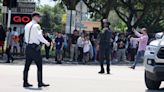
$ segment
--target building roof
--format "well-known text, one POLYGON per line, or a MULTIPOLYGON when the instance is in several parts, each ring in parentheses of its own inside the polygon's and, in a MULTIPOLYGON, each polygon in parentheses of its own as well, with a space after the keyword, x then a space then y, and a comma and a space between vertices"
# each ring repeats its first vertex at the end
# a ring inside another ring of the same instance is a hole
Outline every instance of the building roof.
POLYGON ((100 28, 101 26, 101 22, 82 22, 82 25, 85 27, 84 30, 89 31, 93 31, 93 28, 100 28))

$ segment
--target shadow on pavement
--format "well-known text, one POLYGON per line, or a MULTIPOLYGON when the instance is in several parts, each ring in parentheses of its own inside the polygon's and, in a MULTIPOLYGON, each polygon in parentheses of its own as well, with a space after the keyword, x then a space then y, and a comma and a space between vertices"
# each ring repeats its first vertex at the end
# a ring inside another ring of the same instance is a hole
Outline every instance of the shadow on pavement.
POLYGON ((164 88, 162 88, 158 90, 147 90, 144 92, 164 92, 164 88))
POLYGON ((39 90, 42 90, 42 88, 26 88, 24 89, 31 90, 37 90, 35 91, 39 90))

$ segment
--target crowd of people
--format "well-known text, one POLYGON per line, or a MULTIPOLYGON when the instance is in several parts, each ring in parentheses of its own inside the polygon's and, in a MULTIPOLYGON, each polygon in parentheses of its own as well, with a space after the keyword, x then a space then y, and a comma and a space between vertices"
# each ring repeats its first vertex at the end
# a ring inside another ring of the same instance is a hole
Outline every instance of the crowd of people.
MULTIPOLYGON (((57 64, 61 64, 64 58, 69 58, 69 61, 76 61, 80 63, 84 63, 85 64, 91 61, 95 62, 99 62, 100 50, 99 46, 100 38, 101 31, 97 28, 93 28, 93 31, 87 31, 83 30, 82 32, 78 30, 74 29, 73 34, 69 35, 65 34, 63 31, 59 32, 54 32, 53 34, 53 38, 49 33, 45 31, 43 34, 45 39, 52 44, 49 46, 44 46, 46 60, 49 60, 51 51, 54 51, 50 49, 54 47, 55 55, 55 59, 57 62, 57 64)), ((136 31, 134 31, 134 34, 129 34, 125 33, 115 32, 112 31, 112 37, 111 42, 112 40, 111 49, 111 62, 115 64, 120 63, 124 63, 128 61, 134 61, 141 55, 143 55, 145 49, 147 44, 148 37, 143 37, 136 31), (140 46, 144 43, 145 41, 145 46, 140 46), (140 41, 143 40, 142 42, 140 41), (136 54, 138 53, 139 55, 136 54)), ((18 34, 17 28, 13 26, 13 29, 9 28, 8 28, 6 32, 4 30, 2 26, 3 25, 0 26, 1 38, 0 44, 3 48, 4 44, 4 43, 6 39, 6 51, 2 50, 2 51, 6 52, 8 58, 6 63, 10 63, 10 61, 14 61, 13 55, 18 55, 18 53, 24 54, 26 45, 24 41, 24 34, 18 34)), ((141 33, 145 35, 148 33, 145 33, 146 29, 145 27, 141 32, 141 33)), ((135 67, 135 63, 132 67, 134 69, 135 67)))
POLYGON ((23 45, 24 43, 24 34, 22 33, 23 34, 18 34, 17 27, 13 27, 13 30, 12 28, 8 28, 6 31, 4 30, 2 25, 0 25, 1 26, 0 33, 1 31, 0 36, 1 34, 0 38, 1 36, 0 41, 0 45, 2 48, 2 58, 4 54, 4 52, 7 56, 7 62, 5 63, 10 63, 10 61, 13 62, 14 60, 13 55, 23 54, 25 50, 25 45, 23 45), (4 48, 5 47, 7 48, 4 48))
POLYGON ((32 15, 32 21, 26 24, 24 29, 24 33, 18 33, 17 27, 9 28, 5 31, 1 23, 0 26, 0 45, 2 48, 2 56, 4 52, 7 56, 7 60, 6 63, 9 63, 14 61, 14 59, 13 55, 17 55, 15 56, 21 55, 17 53, 20 53, 25 56, 25 65, 23 73, 23 87, 29 87, 34 86, 28 82, 28 72, 33 61, 35 61, 35 63, 37 67, 37 71, 38 87, 46 87, 51 85, 43 83, 43 79, 42 74, 43 76, 42 57, 41 52, 44 48, 45 53, 45 57, 47 61, 52 62, 48 59, 50 58, 50 54, 52 51, 55 52, 54 56, 53 57, 55 58, 56 64, 61 64, 63 63, 65 58, 69 58, 70 63, 71 62, 75 61, 81 64, 86 64, 90 62, 100 63, 100 69, 99 74, 105 74, 104 63, 106 60, 106 73, 110 75, 110 64, 113 63, 117 64, 124 63, 128 61, 134 61, 133 65, 128 68, 134 69, 139 61, 142 61, 146 48, 149 39, 146 28, 141 28, 140 32, 135 30, 137 29, 132 28, 132 31, 129 33, 124 33, 114 32, 110 27, 110 23, 107 19, 103 19, 102 22, 102 31, 97 28, 93 28, 93 31, 87 31, 83 30, 83 31, 75 29, 72 34, 67 34, 63 31, 51 33, 51 36, 45 29, 44 32, 39 24, 41 17, 40 13, 36 12, 35 11, 32 15), (54 49, 52 50, 51 49, 52 47, 54 49), (4 49, 6 46, 5 51, 4 49))

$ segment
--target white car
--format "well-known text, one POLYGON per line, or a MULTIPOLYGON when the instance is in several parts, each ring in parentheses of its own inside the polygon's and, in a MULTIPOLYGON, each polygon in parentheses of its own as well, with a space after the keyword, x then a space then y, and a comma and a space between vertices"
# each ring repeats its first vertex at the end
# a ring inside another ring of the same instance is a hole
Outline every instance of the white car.
POLYGON ((151 42, 150 43, 147 47, 145 53, 144 59, 145 73, 145 83, 148 89, 152 89, 154 90, 159 89, 160 86, 162 81, 164 81, 164 31, 162 35, 161 33, 158 35, 157 33, 158 39, 151 42), (160 34, 161 36, 160 38, 159 36, 160 34))

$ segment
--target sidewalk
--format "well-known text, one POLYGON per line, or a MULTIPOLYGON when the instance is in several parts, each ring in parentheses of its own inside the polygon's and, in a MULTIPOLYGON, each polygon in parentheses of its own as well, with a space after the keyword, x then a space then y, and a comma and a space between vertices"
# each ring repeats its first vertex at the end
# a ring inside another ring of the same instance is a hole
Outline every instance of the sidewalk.
MULTIPOLYGON (((83 62, 72 61, 72 62, 68 60, 70 59, 65 58, 62 62, 62 64, 67 65, 99 65, 99 62, 98 61, 96 62, 91 61, 86 64, 82 63, 83 62)), ((25 59, 21 57, 17 58, 16 57, 13 63, 5 63, 6 61, 6 59, 1 57, 0 60, 0 64, 9 64, 14 65, 12 64, 17 65, 24 65, 25 61, 25 59)), ((56 63, 56 62, 54 58, 50 58, 49 61, 46 61, 44 57, 43 60, 43 64, 51 65, 55 65, 56 63)), ((126 61, 128 62, 123 62, 117 63, 111 62, 111 65, 119 65, 120 66, 124 65, 129 66, 133 64, 133 62, 132 62, 126 61)), ((142 65, 142 63, 141 63, 138 65, 142 65)))

